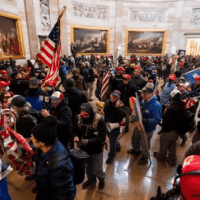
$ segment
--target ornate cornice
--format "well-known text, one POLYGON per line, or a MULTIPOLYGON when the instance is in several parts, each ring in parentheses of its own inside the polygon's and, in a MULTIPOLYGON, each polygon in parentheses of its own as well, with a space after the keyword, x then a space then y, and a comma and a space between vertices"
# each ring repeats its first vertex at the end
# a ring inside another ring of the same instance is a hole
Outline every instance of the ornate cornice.
POLYGON ((73 4, 74 16, 79 17, 92 18, 97 19, 101 19, 105 20, 107 17, 108 12, 108 8, 107 6, 91 5, 84 4, 75 2, 73 4))
POLYGON ((131 21, 157 21, 164 22, 165 20, 165 12, 167 11, 163 10, 154 10, 156 11, 143 10, 139 11, 135 9, 130 9, 130 17, 131 21))

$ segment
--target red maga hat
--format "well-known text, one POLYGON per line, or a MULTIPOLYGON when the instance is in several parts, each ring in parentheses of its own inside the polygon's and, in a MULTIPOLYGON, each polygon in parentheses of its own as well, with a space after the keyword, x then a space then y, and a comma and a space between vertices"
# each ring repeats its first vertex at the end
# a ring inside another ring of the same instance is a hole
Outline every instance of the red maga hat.
POLYGON ((136 70, 141 70, 141 67, 140 66, 136 66, 135 69, 136 70))
POLYGON ((10 82, 8 82, 0 81, 0 89, 9 85, 10 85, 10 82))
POLYGON ((117 68, 117 71, 125 71, 125 69, 124 68, 120 66, 120 67, 117 68))
POLYGON ((131 76, 128 74, 126 74, 122 76, 124 77, 122 78, 127 79, 131 79, 131 76))
POLYGON ((168 78, 169 79, 173 80, 174 82, 176 79, 176 75, 174 74, 170 74, 168 78))
POLYGON ((6 74, 9 73, 5 70, 2 70, 1 69, 0 74, 6 74))

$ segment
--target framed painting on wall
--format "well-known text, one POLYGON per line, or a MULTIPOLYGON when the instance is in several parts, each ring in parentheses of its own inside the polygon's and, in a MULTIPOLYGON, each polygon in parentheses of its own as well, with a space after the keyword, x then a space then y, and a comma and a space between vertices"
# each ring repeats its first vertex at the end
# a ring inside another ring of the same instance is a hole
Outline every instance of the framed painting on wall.
POLYGON ((136 54, 137 55, 152 55, 156 54, 157 55, 164 55, 166 42, 167 32, 167 30, 165 29, 157 29, 153 30, 147 29, 127 29, 126 32, 125 52, 126 55, 136 54))
POLYGON ((110 50, 110 29, 108 28, 91 27, 87 26, 88 27, 82 26, 71 26, 71 41, 74 45, 75 47, 76 54, 79 55, 102 54, 109 54, 110 50))
POLYGON ((21 21, 21 18, 18 16, 13 15, 1 12, 0 13, 0 60, 8 60, 9 58, 16 59, 22 59, 26 57, 25 52, 25 50, 23 36, 21 21))

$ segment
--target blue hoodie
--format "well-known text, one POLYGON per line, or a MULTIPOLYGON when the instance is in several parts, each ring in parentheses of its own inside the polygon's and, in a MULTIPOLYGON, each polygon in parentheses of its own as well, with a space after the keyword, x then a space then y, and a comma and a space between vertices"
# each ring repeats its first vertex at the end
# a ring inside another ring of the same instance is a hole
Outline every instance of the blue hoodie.
POLYGON ((156 96, 154 95, 149 101, 146 102, 145 103, 143 99, 141 102, 142 109, 142 113, 143 119, 147 119, 149 120, 148 123, 144 123, 144 125, 146 132, 152 132, 156 129, 156 125, 161 122, 162 116, 162 107, 156 96))

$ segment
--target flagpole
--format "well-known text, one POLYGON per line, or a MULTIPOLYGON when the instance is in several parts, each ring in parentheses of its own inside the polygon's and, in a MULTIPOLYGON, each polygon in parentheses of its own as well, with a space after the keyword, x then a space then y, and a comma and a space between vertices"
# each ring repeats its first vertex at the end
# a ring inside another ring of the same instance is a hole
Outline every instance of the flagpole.
POLYGON ((66 10, 67 6, 64 6, 63 9, 58 18, 58 22, 62 17, 63 15, 66 10))

